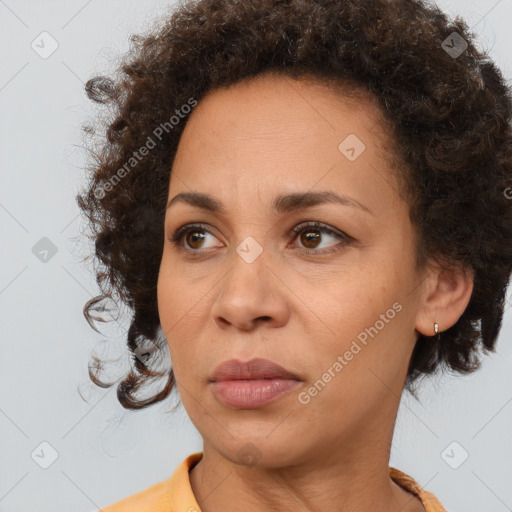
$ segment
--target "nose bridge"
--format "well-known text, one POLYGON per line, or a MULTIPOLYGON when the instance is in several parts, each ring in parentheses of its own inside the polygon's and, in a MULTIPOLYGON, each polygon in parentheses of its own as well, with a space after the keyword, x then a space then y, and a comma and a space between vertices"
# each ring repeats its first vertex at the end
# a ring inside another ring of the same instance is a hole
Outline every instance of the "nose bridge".
MULTIPOLYGON (((267 199, 269 195, 262 187, 261 183, 254 184, 247 176, 237 174, 232 183, 232 193, 234 200, 231 204, 231 211, 234 220, 231 226, 234 245, 230 259, 233 266, 226 276, 224 284, 229 287, 247 284, 251 289, 251 297, 259 296, 262 300, 265 293, 265 286, 269 286, 268 279, 272 279, 271 273, 266 266, 271 264, 272 258, 270 252, 275 245, 271 239, 274 224, 274 220, 268 216, 267 199)), ((243 294, 244 290, 240 290, 236 291, 243 294)))
POLYGON ((266 278, 268 279, 266 266, 268 263, 268 255, 263 247, 263 243, 257 240, 253 236, 249 235, 244 237, 234 249, 232 257, 232 267, 226 276, 231 283, 242 286, 246 285, 251 287, 253 297, 258 291, 258 285, 265 285, 266 278))
POLYGON ((281 296, 276 287, 273 274, 267 267, 270 260, 262 245, 253 236, 247 236, 234 248, 231 258, 231 267, 220 284, 220 289, 212 308, 212 315, 215 320, 220 321, 220 325, 233 324, 245 330, 258 318, 271 319, 279 324, 284 320, 287 309, 285 298, 281 296))
POLYGON ((268 247, 268 236, 271 230, 271 226, 267 217, 265 205, 262 201, 259 186, 256 192, 257 200, 253 198, 251 202, 242 202, 238 200, 238 186, 233 213, 235 221, 233 227, 235 231, 234 234, 236 255, 247 265, 251 265, 256 262, 263 259, 264 245, 268 247))
POLYGON ((257 187, 255 202, 243 205, 237 202, 235 207, 236 229, 234 236, 236 240, 232 256, 233 267, 226 277, 236 282, 247 281, 251 287, 253 298, 257 295, 263 300, 265 295, 274 293, 277 285, 273 272, 277 271, 272 263, 281 259, 273 257, 272 251, 278 248, 273 233, 276 226, 274 218, 269 215, 259 187, 257 187))

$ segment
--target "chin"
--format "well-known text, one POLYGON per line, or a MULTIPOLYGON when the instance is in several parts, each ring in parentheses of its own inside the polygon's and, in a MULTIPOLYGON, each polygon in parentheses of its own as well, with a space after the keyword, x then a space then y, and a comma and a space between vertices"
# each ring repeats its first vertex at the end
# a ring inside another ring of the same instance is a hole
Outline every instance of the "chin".
POLYGON ((219 454, 227 460, 242 467, 254 467, 277 468, 298 464, 299 460, 305 458, 305 454, 297 451, 297 448, 303 448, 302 445, 293 440, 291 436, 280 437, 276 435, 272 440, 272 435, 269 436, 263 435, 259 437, 253 435, 228 437, 227 444, 214 447, 219 454))

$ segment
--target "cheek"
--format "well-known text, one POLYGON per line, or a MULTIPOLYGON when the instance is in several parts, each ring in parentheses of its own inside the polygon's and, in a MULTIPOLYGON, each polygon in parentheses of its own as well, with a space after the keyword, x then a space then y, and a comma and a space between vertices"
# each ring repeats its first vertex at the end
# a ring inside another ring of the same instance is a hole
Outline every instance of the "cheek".
POLYGON ((162 263, 157 284, 157 300, 159 317, 161 326, 167 340, 173 365, 176 361, 176 342, 172 340, 178 339, 176 332, 180 329, 179 319, 184 317, 184 311, 182 311, 183 303, 178 300, 180 284, 176 279, 175 275, 167 270, 169 267, 162 263))
POLYGON ((167 265, 165 261, 161 266, 157 286, 157 302, 160 322, 167 341, 173 366, 176 376, 186 380, 188 378, 186 370, 198 356, 199 346, 191 341, 199 339, 200 330, 205 321, 205 305, 208 298, 207 293, 209 288, 198 282, 192 282, 181 273, 169 269, 177 268, 171 264, 167 265))
POLYGON ((191 311, 193 313, 192 307, 198 303, 200 296, 205 294, 204 284, 190 279, 189 273, 181 270, 175 259, 167 256, 164 250, 164 254, 160 268, 157 285, 157 294, 158 308, 160 320, 165 331, 164 323, 168 329, 173 328, 173 331, 179 328, 179 324, 187 321, 187 312, 191 311))
POLYGON ((343 266, 341 271, 331 267, 328 272, 314 275, 310 274, 310 278, 297 283, 298 288, 306 309, 310 309, 333 331, 333 335, 354 335, 354 329, 360 329, 367 325, 370 321, 374 322, 383 311, 390 307, 395 300, 394 284, 388 281, 390 273, 387 269, 374 268, 369 260, 365 265, 357 264, 343 266))
POLYGON ((367 266, 363 268, 352 267, 350 274, 334 276, 329 282, 325 281, 320 285, 311 283, 304 309, 299 315, 310 319, 311 326, 318 325, 318 331, 310 333, 315 341, 315 352, 322 358, 324 366, 330 360, 333 364, 338 355, 345 357, 351 367, 358 367, 362 364, 374 364, 381 367, 382 358, 388 359, 388 351, 399 343, 402 336, 398 335, 403 327, 404 313, 403 295, 401 291, 399 277, 393 269, 367 266))

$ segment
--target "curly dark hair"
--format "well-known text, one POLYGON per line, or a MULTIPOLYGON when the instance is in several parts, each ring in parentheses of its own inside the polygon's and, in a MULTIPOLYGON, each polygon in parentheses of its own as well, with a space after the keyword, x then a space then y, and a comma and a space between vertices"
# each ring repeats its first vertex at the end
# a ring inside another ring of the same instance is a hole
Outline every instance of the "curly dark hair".
MULTIPOLYGON (((116 71, 115 79, 97 75, 85 84, 88 98, 113 109, 110 117, 100 123, 106 134, 94 155, 87 188, 76 196, 80 208, 87 216, 95 245, 96 279, 102 293, 85 304, 84 314, 91 325, 91 312, 101 301, 117 299, 129 307, 131 318, 126 338, 131 352, 149 339, 170 362, 165 338, 161 336, 156 288, 164 240, 163 227, 171 169, 188 113, 208 92, 266 72, 296 78, 312 77, 322 83, 351 85, 375 97, 382 110, 384 122, 389 124, 404 198, 408 201, 411 221, 415 229, 418 268, 433 260, 443 268, 472 270, 475 283, 468 306, 456 324, 442 333, 440 340, 419 334, 411 357, 405 387, 416 398, 414 381, 440 369, 468 374, 480 367, 479 350, 494 351, 503 316, 506 291, 512 269, 512 202, 506 191, 512 191, 512 93, 503 76, 486 52, 476 48, 476 37, 460 17, 450 20, 438 7, 421 0, 200 0, 181 3, 145 35, 132 35, 130 47, 116 71)), ((165 399, 176 383, 170 363, 162 372, 150 368, 150 360, 134 357, 134 365, 117 386, 118 401, 127 409, 139 409, 165 399), (150 398, 138 399, 135 394, 146 382, 164 378, 166 385, 150 398)), ((92 368, 102 368, 97 359, 88 373, 95 384, 105 387, 115 384, 100 382, 92 368)))

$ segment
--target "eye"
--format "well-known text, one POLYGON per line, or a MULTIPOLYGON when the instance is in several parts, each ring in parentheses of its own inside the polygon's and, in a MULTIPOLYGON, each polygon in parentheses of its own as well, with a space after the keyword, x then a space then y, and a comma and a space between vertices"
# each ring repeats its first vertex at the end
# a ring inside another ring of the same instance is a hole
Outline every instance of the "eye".
POLYGON ((347 245, 355 239, 340 231, 334 230, 323 224, 318 222, 309 222, 305 224, 302 224, 293 229, 292 232, 304 247, 299 247, 299 250, 307 254, 315 255, 319 255, 327 253, 333 253, 347 245), (336 248, 328 250, 317 250, 319 241, 323 238, 322 234, 327 234, 333 239, 343 241, 336 248))
MULTIPOLYGON (((316 222, 307 222, 299 225, 291 231, 290 236, 295 235, 303 246, 298 248, 299 251, 307 254, 316 256, 327 253, 333 253, 355 240, 354 238, 340 231, 332 229, 322 223, 316 222), (321 235, 327 235, 336 241, 341 241, 337 248, 326 250, 318 250, 319 242, 324 237, 321 235)), ((193 225, 186 225, 179 228, 168 238, 172 244, 189 253, 199 253, 208 248, 202 245, 204 241, 209 235, 214 237, 211 231, 205 225, 199 224, 193 225)))
POLYGON ((208 234, 209 235, 213 236, 212 232, 205 226, 200 224, 194 225, 186 225, 176 230, 169 239, 172 244, 181 248, 186 251, 197 252, 197 249, 204 248, 200 246, 208 234), (188 247, 183 248, 182 238, 187 243, 188 247))

